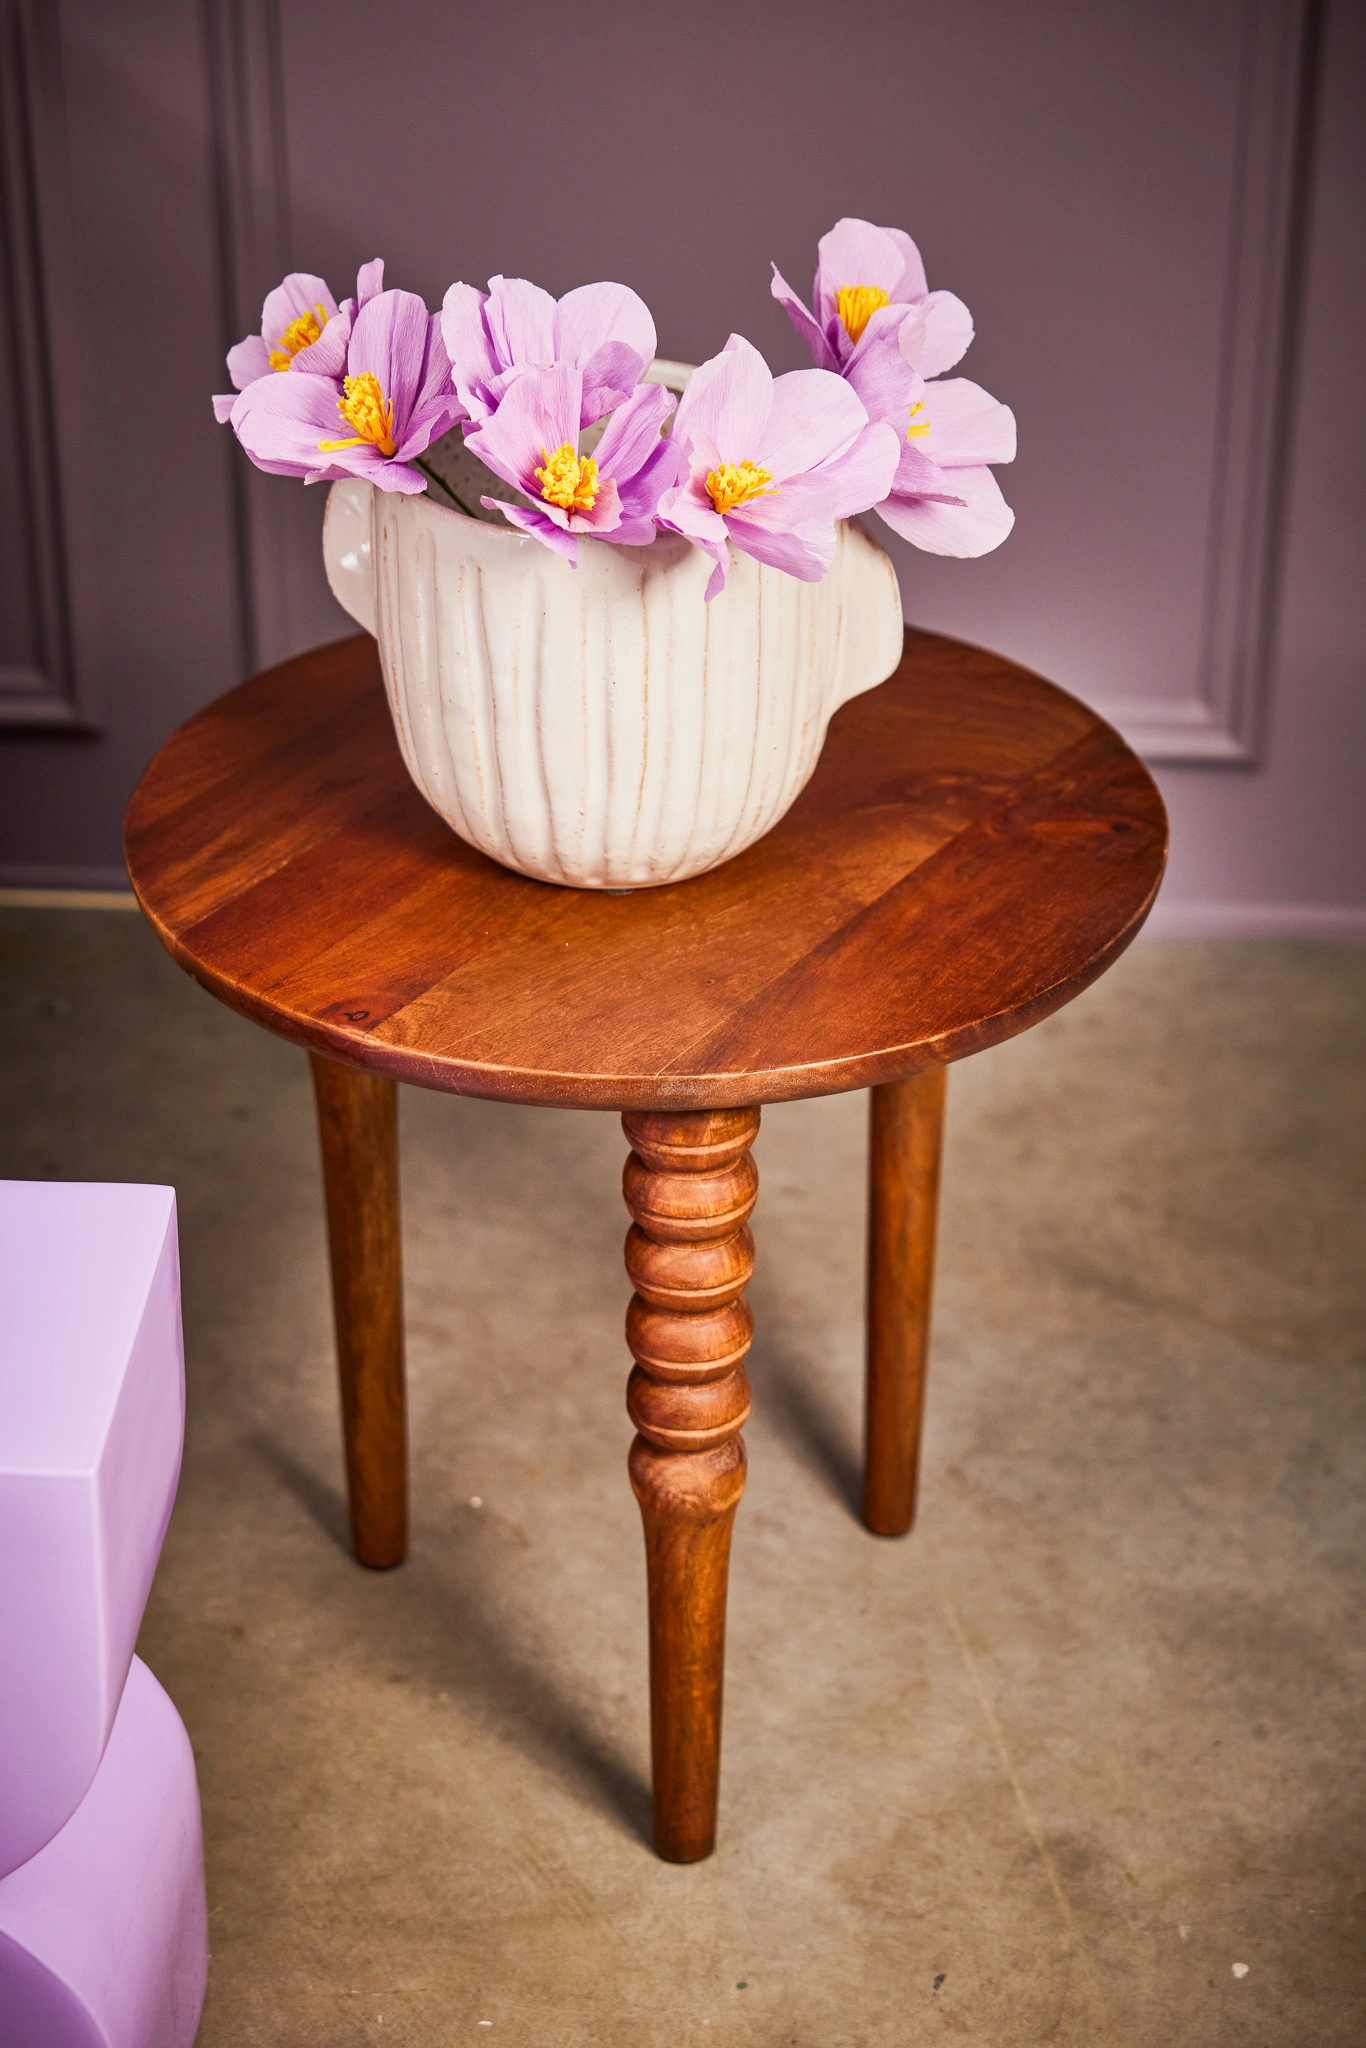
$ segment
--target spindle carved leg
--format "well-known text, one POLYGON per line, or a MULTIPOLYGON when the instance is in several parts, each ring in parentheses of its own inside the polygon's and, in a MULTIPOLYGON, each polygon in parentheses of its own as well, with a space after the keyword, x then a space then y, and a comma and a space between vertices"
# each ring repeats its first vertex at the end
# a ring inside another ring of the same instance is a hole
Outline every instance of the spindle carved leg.
POLYGON ((727 1578, 732 1522, 744 1486, 746 1458, 739 1432, 750 1410, 750 1390, 744 1366, 754 1323, 743 1290, 754 1266, 754 1246, 746 1221, 757 1195, 757 1174, 748 1149, 760 1126, 758 1109, 683 1113, 627 1113, 622 1122, 633 1149, 624 1172, 624 1193, 634 1223, 626 1240, 626 1265, 636 1291, 627 1314, 627 1338, 635 1363, 628 1386, 628 1411, 638 1430, 628 1464, 645 1529, 650 1613, 650 1669, 655 1845, 660 1856, 675 1863, 700 1860, 714 1848, 719 1772, 727 1578))
POLYGON ((325 1190, 352 1539, 356 1560, 371 1568, 386 1568, 402 1562, 407 1549, 407 1477, 401 1261, 395 1084, 384 1076, 353 1069, 318 1055, 310 1055, 316 1094, 325 1190))
POLYGON ((898 1536, 910 1530, 915 1516, 928 1346, 942 1134, 947 1068, 936 1066, 897 1082, 875 1086, 870 1092, 868 1253, 866 1352, 866 1439, 863 1520, 873 1533, 898 1536))

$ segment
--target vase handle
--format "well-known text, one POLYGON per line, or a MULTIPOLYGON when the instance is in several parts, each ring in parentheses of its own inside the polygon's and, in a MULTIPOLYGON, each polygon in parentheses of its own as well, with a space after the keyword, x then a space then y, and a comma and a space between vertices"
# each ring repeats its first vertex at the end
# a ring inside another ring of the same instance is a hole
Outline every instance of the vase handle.
POLYGON ((904 641, 903 606, 895 569, 885 551, 853 521, 845 521, 838 528, 838 556, 831 573, 841 578, 842 624, 838 670, 832 710, 885 680, 896 670, 902 658, 904 641))
POLYGON ((323 540, 324 563, 330 588, 343 609, 367 632, 376 636, 376 625, 371 528, 373 486, 363 479, 349 478, 331 485, 324 515, 323 540))

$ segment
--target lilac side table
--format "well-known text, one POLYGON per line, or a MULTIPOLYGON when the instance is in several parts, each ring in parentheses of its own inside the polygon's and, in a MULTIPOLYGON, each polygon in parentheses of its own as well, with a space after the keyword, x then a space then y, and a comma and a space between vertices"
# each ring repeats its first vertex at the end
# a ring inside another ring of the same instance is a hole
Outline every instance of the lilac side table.
POLYGON ((183 1433, 184 1383, 174 1191, 156 1186, 0 1182, 0 2040, 5 2048, 190 2048, 207 1972, 199 1801, 189 1740, 169 1699, 132 1654, 178 1483, 183 1433))
POLYGON ((0 1646, 0 1875, 32 1857, 66 1823, 94 1779, 117 1711, 177 1486, 183 1433, 184 1392, 174 1191, 150 1186, 0 1182, 0 1646))

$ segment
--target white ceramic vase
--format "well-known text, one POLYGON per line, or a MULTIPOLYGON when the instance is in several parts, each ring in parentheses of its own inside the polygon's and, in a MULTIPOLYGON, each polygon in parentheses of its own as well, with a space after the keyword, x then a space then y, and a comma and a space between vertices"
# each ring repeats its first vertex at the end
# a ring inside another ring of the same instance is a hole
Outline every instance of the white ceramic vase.
POLYGON ((854 524, 841 523, 834 565, 822 582, 808 585, 733 550, 727 588, 708 606, 703 598, 712 562, 683 540, 663 535, 645 548, 581 541, 577 567, 512 527, 470 518, 426 495, 398 495, 352 479, 330 487, 323 548, 331 588, 348 613, 375 637, 402 756, 420 792, 457 834, 503 865, 551 884, 620 890, 675 882, 717 866, 757 840, 786 812, 812 773, 834 710, 891 674, 902 654, 902 609, 895 573, 885 553, 854 524))

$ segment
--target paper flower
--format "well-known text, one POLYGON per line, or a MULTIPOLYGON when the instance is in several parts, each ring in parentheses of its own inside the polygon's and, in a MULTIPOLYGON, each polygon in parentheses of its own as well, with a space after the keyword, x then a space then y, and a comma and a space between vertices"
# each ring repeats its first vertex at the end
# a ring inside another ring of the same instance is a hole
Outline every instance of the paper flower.
POLYGON ((231 425, 257 467, 315 482, 351 475, 364 477, 382 489, 412 494, 426 489, 425 477, 410 465, 461 416, 461 405, 453 389, 438 319, 415 294, 394 290, 375 295, 355 314, 342 375, 266 376, 253 381, 232 405, 231 425))
POLYGON ((818 243, 818 262, 813 288, 813 314, 773 266, 772 291, 820 367, 841 372, 864 337, 882 338, 898 331, 911 310, 917 313, 923 323, 917 364, 923 377, 935 377, 958 362, 973 339, 972 316, 962 301, 948 291, 929 292, 923 263, 914 240, 902 230, 880 228, 858 218, 843 218, 818 243))
POLYGON ((716 565, 705 592, 709 601, 724 588, 729 562, 727 543, 804 581, 816 581, 826 573, 835 557, 835 521, 864 510, 887 494, 898 463, 898 438, 890 426, 872 423, 851 384, 825 370, 798 371, 774 379, 758 350, 734 333, 721 353, 694 371, 679 406, 672 437, 678 449, 679 481, 659 502, 658 521, 712 555, 716 565))
POLYGON ((344 372, 351 331, 357 312, 382 290, 384 262, 376 258, 358 271, 356 297, 337 304, 324 280, 310 273, 290 273, 264 300, 260 334, 246 337, 228 351, 227 364, 235 392, 213 397, 215 416, 221 424, 229 420, 238 394, 263 376, 294 369, 335 378, 344 372))
POLYGON ((662 490, 673 481, 677 454, 672 441, 661 438, 661 429, 675 403, 663 387, 639 385, 612 414, 592 455, 579 455, 578 442, 584 406, 584 373, 576 363, 567 362, 518 374, 493 414, 465 435, 466 448, 531 501, 528 506, 484 496, 483 505, 500 510, 515 525, 576 563, 580 534, 628 545, 647 545, 655 536, 654 515, 662 490))
POLYGON ((812 316, 774 268, 772 291, 819 362, 837 370, 859 395, 870 417, 895 429, 900 453, 891 491, 875 508, 893 529, 924 551, 959 557, 979 556, 1001 544, 1015 520, 988 465, 1015 459, 1016 435, 1013 413, 971 381, 938 376, 959 359, 974 334, 968 309, 950 293, 927 293, 923 266, 915 243, 903 232, 845 218, 821 240, 812 316))
POLYGON ((527 370, 567 363, 583 372, 582 427, 627 400, 656 352, 655 322, 641 299, 624 285, 606 282, 577 287, 557 302, 547 292, 523 279, 490 278, 488 296, 462 282, 450 286, 443 303, 442 328, 455 386, 470 419, 479 423, 494 414, 511 385, 527 370))
POLYGON ((1016 452, 1016 430, 1013 412, 969 379, 951 378, 927 382, 905 351, 916 347, 919 331, 911 325, 897 333, 865 340, 853 353, 843 375, 862 400, 870 418, 882 420, 898 432, 899 460, 889 493, 875 508, 892 528, 923 551, 957 557, 978 557, 999 545, 1010 532, 1015 518, 987 464, 1012 461, 1016 452))

